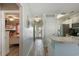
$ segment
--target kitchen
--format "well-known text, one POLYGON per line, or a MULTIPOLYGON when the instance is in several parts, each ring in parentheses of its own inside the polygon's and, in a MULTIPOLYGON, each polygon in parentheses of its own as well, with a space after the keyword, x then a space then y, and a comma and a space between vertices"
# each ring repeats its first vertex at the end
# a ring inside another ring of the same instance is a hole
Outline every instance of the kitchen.
POLYGON ((60 56, 78 56, 79 54, 79 50, 78 52, 79 48, 79 13, 77 12, 73 12, 75 11, 72 12, 67 15, 65 14, 67 13, 61 14, 64 15, 58 18, 57 19, 59 26, 59 28, 57 32, 57 35, 53 35, 49 36, 48 40, 47 38, 48 43, 47 41, 48 48, 49 54, 48 52, 49 55, 60 56), (53 46, 52 47, 52 48, 49 47, 53 46))

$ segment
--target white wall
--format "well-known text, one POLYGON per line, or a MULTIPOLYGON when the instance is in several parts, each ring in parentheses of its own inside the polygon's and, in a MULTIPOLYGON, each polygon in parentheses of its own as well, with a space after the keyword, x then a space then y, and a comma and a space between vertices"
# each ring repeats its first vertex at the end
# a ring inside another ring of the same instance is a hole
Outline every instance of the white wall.
POLYGON ((5 33, 4 35, 5 31, 4 29, 5 27, 5 22, 3 18, 3 11, 1 10, 1 6, 0 9, 0 55, 5 55, 6 51, 5 50, 5 33))
POLYGON ((6 48, 7 43, 5 37, 5 19, 4 14, 4 10, 2 10, 2 55, 5 56, 7 51, 6 52, 7 46, 6 48))
POLYGON ((23 33, 22 32, 23 38, 22 40, 24 41, 22 43, 24 44, 20 47, 22 48, 21 50, 21 52, 22 50, 21 55, 27 56, 25 55, 29 55, 28 54, 33 42, 33 28, 32 27, 28 28, 27 29, 26 19, 27 21, 27 16, 28 16, 32 15, 30 13, 30 9, 29 11, 28 7, 29 9, 28 4, 21 4, 22 6, 22 11, 23 15, 22 13, 22 19, 21 24, 22 22, 21 26, 22 24, 22 29, 21 29, 23 33))
POLYGON ((46 39, 47 39, 52 36, 57 36, 59 34, 57 32, 59 28, 59 24, 57 19, 54 17, 46 17, 44 14, 43 18, 44 16, 44 25, 43 23, 44 29, 44 38, 45 40, 44 41, 45 43, 46 41, 45 46, 47 45, 46 42, 47 43, 48 43, 46 39))
POLYGON ((5 51, 6 49, 5 55, 9 53, 10 49, 9 51, 9 31, 5 31, 5 41, 6 39, 5 44, 5 51))
POLYGON ((1 19, 0 21, 0 57, 2 54, 2 34, 1 23, 1 19))
POLYGON ((3 10, 0 10, 0 46, 1 50, 0 51, 2 52, 1 55, 5 55, 6 54, 6 50, 5 41, 6 43, 5 38, 5 22, 4 17, 3 10))
POLYGON ((0 9, 0 57, 2 54, 2 27, 1 29, 2 25, 2 20, 1 19, 2 19, 1 15, 2 11, 1 13, 1 7, 0 9))
POLYGON ((52 36, 58 36, 58 32, 57 34, 59 28, 59 24, 60 24, 58 20, 57 21, 56 17, 52 16, 54 17, 47 17, 45 15, 42 17, 44 17, 43 21, 44 19, 44 25, 43 23, 44 27, 44 34, 45 38, 44 36, 45 41, 44 39, 45 46, 49 47, 48 48, 48 55, 50 56, 54 55, 54 48, 51 47, 54 45, 55 44, 52 42, 55 42, 53 41, 51 41, 49 38, 52 36), (52 43, 53 43, 53 44, 52 46, 52 43))
POLYGON ((45 22, 45 37, 47 38, 51 36, 56 35, 57 36, 58 35, 57 32, 59 28, 58 20, 54 17, 46 17, 45 22))

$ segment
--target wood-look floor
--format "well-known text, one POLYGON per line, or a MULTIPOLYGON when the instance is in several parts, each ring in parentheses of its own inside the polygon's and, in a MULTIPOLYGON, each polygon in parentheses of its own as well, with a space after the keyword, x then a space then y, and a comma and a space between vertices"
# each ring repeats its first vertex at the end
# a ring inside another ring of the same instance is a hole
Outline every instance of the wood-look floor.
POLYGON ((19 46, 12 46, 11 48, 10 46, 10 51, 7 56, 19 56, 19 46))
MULTIPOLYGON (((7 56, 19 56, 19 46, 12 46, 11 48, 10 46, 10 51, 7 56)), ((48 48, 46 47, 44 48, 45 56, 48 56, 48 48)), ((33 49, 30 54, 29 56, 34 56, 34 49, 33 49)))

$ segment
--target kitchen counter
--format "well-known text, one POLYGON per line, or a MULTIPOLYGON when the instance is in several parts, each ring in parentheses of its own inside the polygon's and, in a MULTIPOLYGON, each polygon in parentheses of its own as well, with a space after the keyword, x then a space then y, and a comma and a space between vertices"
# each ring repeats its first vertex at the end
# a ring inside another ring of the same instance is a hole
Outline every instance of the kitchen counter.
POLYGON ((54 56, 79 56, 79 37, 74 37, 76 36, 71 37, 73 36, 65 37, 55 37, 53 36, 49 38, 47 42, 48 42, 48 47, 49 55, 54 56))
POLYGON ((51 39, 58 42, 70 42, 75 43, 73 42, 78 43, 79 43, 79 37, 71 36, 67 37, 50 37, 50 39, 51 39))

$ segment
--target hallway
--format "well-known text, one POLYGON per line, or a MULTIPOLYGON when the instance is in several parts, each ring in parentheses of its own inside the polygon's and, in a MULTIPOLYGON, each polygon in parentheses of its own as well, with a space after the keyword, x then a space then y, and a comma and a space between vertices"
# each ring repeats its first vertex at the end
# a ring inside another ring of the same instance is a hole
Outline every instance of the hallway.
POLYGON ((0 4, 0 12, 1 14, 0 19, 1 17, 0 24, 0 53, 1 53, 0 55, 5 56, 7 53, 8 55, 6 56, 21 56, 19 55, 26 56, 50 56, 59 55, 57 56, 64 55, 72 55, 72 52, 73 54, 74 55, 79 55, 78 48, 79 50, 79 4, 73 3, 66 3, 68 4, 62 3, 64 4, 60 3, 44 3, 46 4, 42 3, 25 3, 15 4, 17 3, 13 4, 5 3, 4 4, 0 4), (19 46, 14 46, 10 47, 10 50, 9 47, 10 45, 14 45, 15 44, 19 44, 19 46), (63 48, 69 48, 67 52, 64 51, 67 51, 63 48), (62 50, 62 54, 61 52, 62 50), (71 51, 75 51, 73 52, 71 51))

